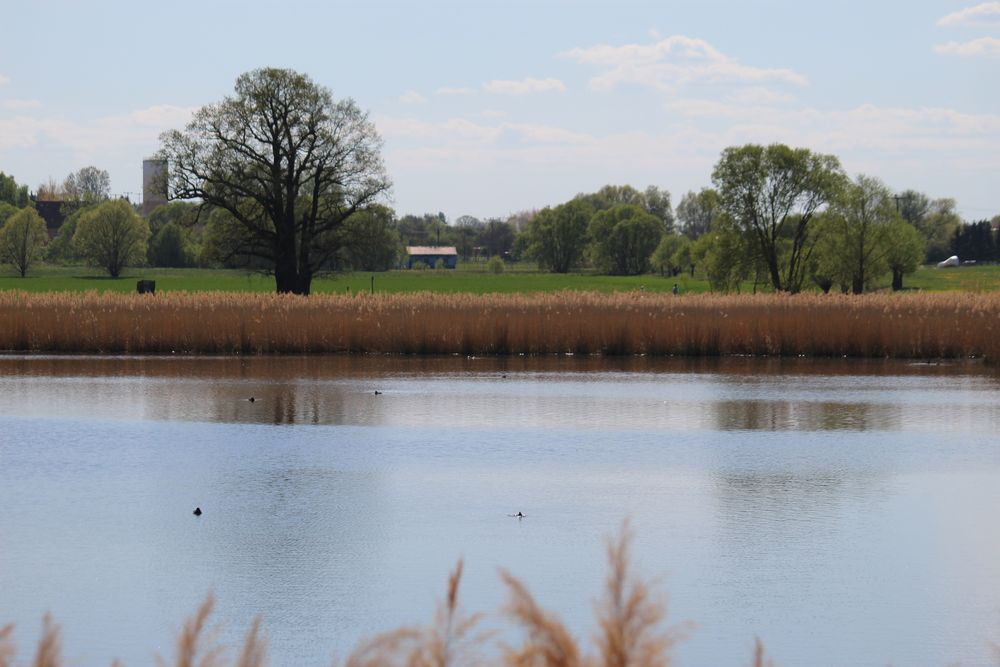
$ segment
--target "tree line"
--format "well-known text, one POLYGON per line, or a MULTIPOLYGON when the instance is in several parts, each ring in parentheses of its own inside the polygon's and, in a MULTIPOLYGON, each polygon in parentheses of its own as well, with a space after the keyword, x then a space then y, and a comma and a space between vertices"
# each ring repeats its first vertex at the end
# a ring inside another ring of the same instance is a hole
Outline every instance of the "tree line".
POLYGON ((684 194, 674 211, 669 191, 655 186, 608 185, 592 193, 582 193, 561 204, 487 220, 463 215, 450 224, 443 213, 399 216, 384 203, 392 185, 381 158, 381 141, 373 124, 351 99, 336 100, 328 89, 291 70, 264 68, 240 75, 232 95, 197 111, 187 127, 162 134, 159 156, 170 165, 162 185, 172 201, 142 218, 126 200, 111 200, 108 173, 93 166, 39 186, 33 200, 25 187, 0 172, 0 258, 24 274, 36 262, 90 262, 117 276, 126 265, 239 267, 273 273, 277 291, 309 294, 312 278, 325 272, 349 269, 376 271, 396 267, 406 245, 450 245, 467 261, 494 258, 536 261, 541 269, 561 273, 585 269, 611 274, 702 272, 716 291, 739 291, 748 285, 795 293, 810 286, 861 293, 889 275, 894 289, 922 262, 939 260, 953 253, 972 261, 998 260, 996 220, 963 224, 951 199, 933 200, 911 189, 897 195, 873 175, 848 176, 835 156, 777 144, 725 148, 712 172, 712 186, 684 194), (33 206, 42 201, 61 201, 66 219, 51 242, 33 206))

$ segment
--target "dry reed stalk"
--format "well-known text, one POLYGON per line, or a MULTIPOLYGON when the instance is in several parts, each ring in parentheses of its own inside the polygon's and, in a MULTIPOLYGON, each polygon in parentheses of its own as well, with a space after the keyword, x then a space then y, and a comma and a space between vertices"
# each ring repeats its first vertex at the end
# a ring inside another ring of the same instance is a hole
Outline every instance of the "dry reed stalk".
POLYGON ((32 665, 34 667, 58 667, 62 664, 61 652, 62 648, 60 634, 60 627, 53 623, 50 615, 46 614, 43 619, 43 630, 32 665))
POLYGON ((922 358, 1000 358, 1000 294, 812 295, 672 295, 604 294, 574 292, 516 295, 415 294, 300 297, 274 294, 168 293, 156 297, 90 292, 31 295, 21 292, 0 292, 0 349, 26 351, 132 353, 280 354, 285 353, 377 353, 498 355, 510 354, 789 355, 922 358))
POLYGON ((243 646, 234 667, 266 667, 267 661, 266 642, 261 634, 260 625, 260 618, 256 617, 252 621, 245 638, 243 646))
MULTIPOLYGON (((187 619, 178 637, 176 645, 177 655, 174 663, 174 667, 212 667, 221 666, 222 648, 215 644, 214 631, 206 630, 207 619, 214 605, 214 598, 209 594, 194 615, 187 619)), ((168 667, 167 663, 157 655, 157 662, 160 667, 168 667)))
POLYGON ((15 653, 15 649, 11 638, 13 633, 14 625, 9 624, 0 628, 0 667, 12 667, 15 653))
POLYGON ((596 639, 603 667, 667 667, 671 662, 668 652, 676 639, 673 633, 657 629, 667 614, 664 602, 653 598, 648 585, 631 577, 629 571, 629 549, 633 535, 627 522, 622 527, 619 539, 608 541, 607 548, 609 574, 606 583, 604 599, 597 616, 600 633, 596 639))
POLYGON ((449 577, 446 598, 437 608, 434 623, 429 628, 423 629, 404 628, 377 636, 365 642, 349 656, 345 667, 391 667, 395 666, 418 667, 474 667, 483 663, 479 650, 489 635, 485 633, 473 633, 474 629, 481 619, 480 614, 466 615, 458 607, 458 594, 463 566, 461 559, 449 577))
POLYGON ((754 639, 755 644, 754 651, 753 667, 774 667, 774 662, 766 658, 763 642, 756 635, 754 639))
POLYGON ((510 667, 583 667, 587 664, 582 658, 577 644, 560 620, 553 614, 542 609, 521 581, 515 578, 505 571, 501 571, 501 577, 507 586, 512 597, 505 611, 528 632, 528 640, 519 648, 508 648, 505 652, 505 662, 510 667))

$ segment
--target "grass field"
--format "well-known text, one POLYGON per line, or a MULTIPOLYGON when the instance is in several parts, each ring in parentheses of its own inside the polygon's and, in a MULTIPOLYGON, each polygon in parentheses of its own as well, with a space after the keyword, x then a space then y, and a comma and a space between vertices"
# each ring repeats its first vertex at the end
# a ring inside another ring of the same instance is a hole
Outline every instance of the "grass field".
MULTIPOLYGON (((395 271, 376 273, 345 273, 314 280, 313 293, 354 293, 371 291, 373 275, 375 292, 406 293, 426 291, 441 293, 469 293, 473 294, 550 292, 565 290, 604 292, 603 293, 644 290, 651 293, 669 293, 676 282, 681 293, 701 293, 709 291, 708 281, 698 274, 693 278, 685 274, 675 277, 645 276, 608 276, 589 273, 554 274, 538 272, 531 266, 516 266, 499 275, 486 272, 485 265, 466 265, 455 270, 395 271)), ((128 270, 125 276, 114 280, 91 267, 41 266, 24 278, 17 277, 7 266, 0 273, 0 290, 22 290, 30 292, 91 291, 133 292, 139 278, 155 280, 158 291, 180 291, 273 292, 275 283, 272 277, 237 270, 144 268, 128 270)), ((907 290, 934 291, 994 291, 1000 288, 1000 266, 985 265, 952 269, 923 267, 903 280, 907 290)), ((750 291, 753 287, 747 284, 743 291, 750 291)))

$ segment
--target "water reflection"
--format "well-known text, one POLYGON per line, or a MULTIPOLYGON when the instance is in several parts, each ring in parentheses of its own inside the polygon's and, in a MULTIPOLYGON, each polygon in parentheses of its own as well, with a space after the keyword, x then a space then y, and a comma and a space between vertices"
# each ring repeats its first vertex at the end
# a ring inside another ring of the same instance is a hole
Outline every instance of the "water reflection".
POLYGON ((456 357, 436 358, 274 357, 260 358, 30 357, 0 357, 0 389, 7 398, 0 406, 0 414, 52 417, 269 424, 384 425, 469 427, 606 429, 609 424, 628 429, 759 431, 883 431, 961 428, 1000 430, 1000 408, 991 396, 1000 386, 995 369, 969 363, 949 367, 889 362, 722 359, 696 360, 568 358, 564 357, 479 359, 456 357), (935 390, 961 394, 959 400, 941 403, 935 400, 935 390))
POLYGON ((902 406, 880 403, 832 401, 817 402, 787 401, 724 400, 714 404, 717 415, 717 427, 721 430, 755 430, 778 431, 798 430, 815 431, 847 430, 856 431, 883 430, 900 430, 904 411, 902 406))

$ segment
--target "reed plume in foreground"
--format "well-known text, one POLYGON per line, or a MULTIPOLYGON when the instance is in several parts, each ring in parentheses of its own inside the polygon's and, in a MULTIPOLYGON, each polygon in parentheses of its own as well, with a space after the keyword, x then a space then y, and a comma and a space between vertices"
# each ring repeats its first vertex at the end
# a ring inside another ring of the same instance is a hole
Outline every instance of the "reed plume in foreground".
MULTIPOLYGON (((667 611, 664 602, 653 594, 649 584, 633 577, 629 568, 629 548, 632 536, 626 523, 619 537, 608 544, 609 571, 603 598, 596 611, 598 626, 593 637, 596 653, 589 656, 555 614, 540 607, 523 583, 504 571, 500 576, 508 588, 509 602, 502 611, 526 633, 522 644, 497 650, 489 650, 490 633, 476 630, 482 618, 480 614, 465 615, 457 602, 462 570, 461 560, 449 577, 446 597, 438 606, 433 622, 428 627, 406 627, 383 633, 361 643, 344 663, 345 667, 669 667, 673 664, 670 650, 680 638, 678 630, 661 627, 667 611)), ((210 595, 185 623, 177 638, 176 657, 171 664, 157 657, 159 667, 266 667, 266 643, 261 635, 259 618, 252 622, 236 659, 230 663, 207 622, 214 604, 210 595)), ((32 667, 63 667, 59 629, 47 615, 32 667)), ((15 667, 11 624, 0 628, 0 667, 15 667)), ((774 667, 774 663, 766 657, 763 642, 755 636, 752 667, 774 667)), ((993 645, 997 662, 1000 666, 1000 647, 993 645)))
POLYGON ((426 628, 403 628, 378 635, 362 643, 347 659, 345 667, 388 667, 396 665, 404 665, 408 667, 474 667, 485 664, 479 651, 489 636, 486 632, 473 632, 482 618, 481 614, 466 615, 458 605, 458 594, 463 564, 461 559, 449 577, 446 599, 438 605, 433 624, 426 628))

